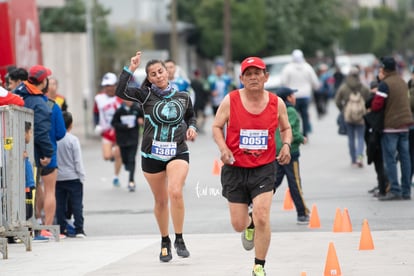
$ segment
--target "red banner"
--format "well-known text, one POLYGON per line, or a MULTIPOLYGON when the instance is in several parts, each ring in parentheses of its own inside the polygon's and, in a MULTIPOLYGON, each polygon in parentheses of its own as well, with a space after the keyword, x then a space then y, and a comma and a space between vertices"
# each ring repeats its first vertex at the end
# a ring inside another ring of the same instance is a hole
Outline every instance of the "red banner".
POLYGON ((42 56, 40 36, 40 30, 38 14, 35 0, 10 0, 5 2, 0 2, 0 72, 3 77, 6 72, 7 67, 13 65, 27 69, 36 64, 42 64, 42 56))

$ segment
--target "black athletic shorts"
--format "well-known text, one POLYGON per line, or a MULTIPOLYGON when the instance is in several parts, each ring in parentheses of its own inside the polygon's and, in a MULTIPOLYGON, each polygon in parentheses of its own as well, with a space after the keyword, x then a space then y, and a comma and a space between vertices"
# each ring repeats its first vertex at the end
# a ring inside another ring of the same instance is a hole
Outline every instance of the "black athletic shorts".
POLYGON ((247 168, 224 165, 222 168, 221 176, 222 190, 222 194, 229 202, 236 203, 243 203, 250 204, 253 198, 262 193, 273 191, 276 175, 276 163, 273 162, 262 166, 253 168, 247 168))
POLYGON ((189 153, 184 153, 179 155, 178 155, 167 161, 162 161, 149 158, 142 157, 141 160, 141 167, 144 172, 149 173, 158 173, 162 171, 165 171, 168 164, 170 162, 174 160, 183 160, 187 161, 188 164, 189 162, 189 153))
POLYGON ((47 167, 41 167, 40 170, 40 174, 41 176, 45 176, 51 174, 55 170, 58 168, 54 167, 51 168, 47 167))

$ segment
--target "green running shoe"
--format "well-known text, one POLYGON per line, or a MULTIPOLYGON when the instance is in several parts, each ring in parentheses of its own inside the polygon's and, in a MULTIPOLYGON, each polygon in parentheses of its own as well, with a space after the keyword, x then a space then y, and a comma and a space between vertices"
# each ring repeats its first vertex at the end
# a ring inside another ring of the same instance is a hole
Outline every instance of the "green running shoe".
POLYGON ((266 276, 266 273, 262 265, 258 264, 256 264, 253 269, 252 276, 266 276))
POLYGON ((241 236, 242 244, 245 250, 252 250, 254 247, 254 235, 255 229, 253 228, 246 228, 241 234, 241 236))

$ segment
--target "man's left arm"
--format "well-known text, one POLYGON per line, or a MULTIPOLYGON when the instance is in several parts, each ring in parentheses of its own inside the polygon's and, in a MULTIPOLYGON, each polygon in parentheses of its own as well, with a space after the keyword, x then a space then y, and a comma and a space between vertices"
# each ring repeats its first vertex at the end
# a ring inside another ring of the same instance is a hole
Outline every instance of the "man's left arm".
POLYGON ((286 106, 282 99, 278 97, 278 112, 279 128, 281 137, 282 145, 279 154, 276 158, 279 163, 279 164, 284 165, 289 163, 291 158, 290 155, 290 151, 292 139, 292 131, 288 118, 286 106))

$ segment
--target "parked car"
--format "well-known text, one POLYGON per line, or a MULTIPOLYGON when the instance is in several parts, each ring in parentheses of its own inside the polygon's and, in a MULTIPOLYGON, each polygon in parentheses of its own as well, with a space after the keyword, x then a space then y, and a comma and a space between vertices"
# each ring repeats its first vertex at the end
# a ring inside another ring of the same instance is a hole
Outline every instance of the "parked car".
POLYGON ((270 91, 275 92, 276 88, 280 86, 281 82, 280 76, 283 69, 286 64, 292 61, 292 56, 290 55, 279 55, 275 56, 265 57, 262 59, 266 65, 266 69, 269 73, 269 78, 267 82, 265 84, 265 89, 266 89, 270 91))
POLYGON ((338 66, 343 74, 347 75, 352 67, 354 66, 358 66, 362 69, 374 65, 377 59, 375 55, 370 53, 365 53, 367 54, 357 54, 343 55, 339 55, 335 57, 335 61, 338 66))

